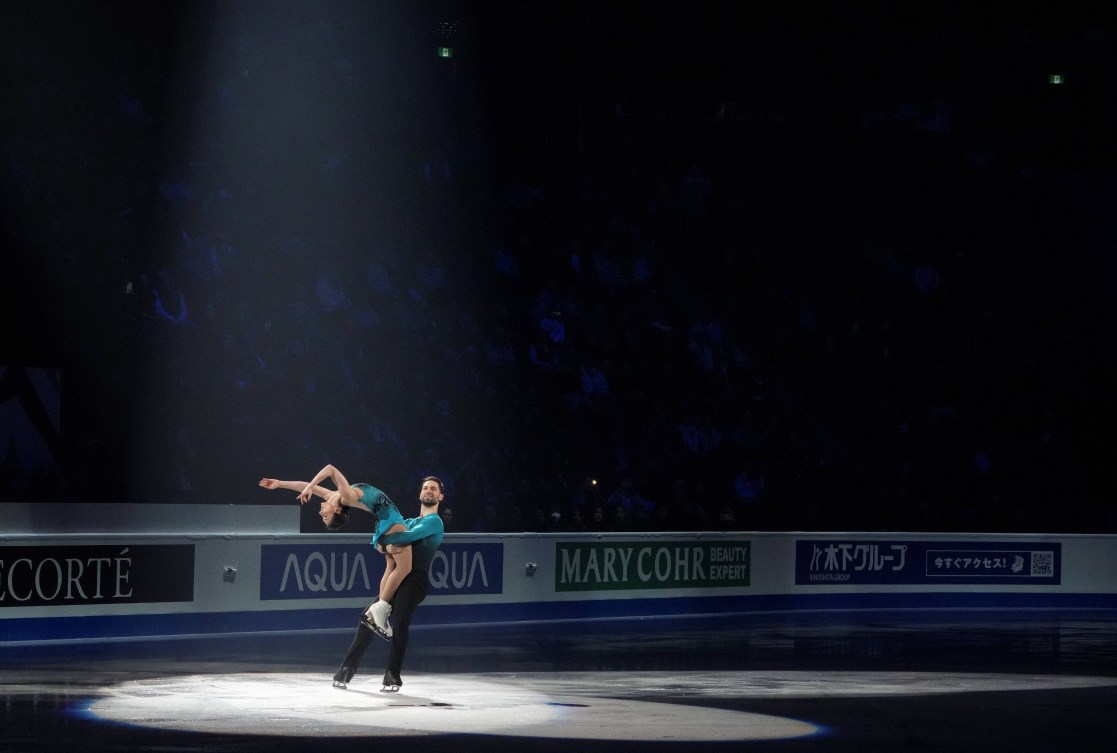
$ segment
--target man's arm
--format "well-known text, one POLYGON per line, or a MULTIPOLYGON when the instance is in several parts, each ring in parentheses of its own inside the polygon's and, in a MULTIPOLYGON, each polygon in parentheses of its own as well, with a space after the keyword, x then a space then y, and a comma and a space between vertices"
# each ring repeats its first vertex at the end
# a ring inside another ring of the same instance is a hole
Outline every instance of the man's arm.
POLYGON ((440 518, 436 515, 426 515, 418 520, 414 526, 405 531, 381 536, 379 540, 382 545, 398 545, 409 544, 432 535, 443 533, 444 527, 440 518))
MULTIPOLYGON (((299 492, 305 489, 309 485, 304 481, 287 481, 268 478, 264 478, 260 480, 259 485, 266 489, 284 489, 299 492)), ((312 493, 324 499, 334 491, 319 485, 314 485, 312 489, 312 493)), ((308 500, 299 500, 304 503, 308 500)))

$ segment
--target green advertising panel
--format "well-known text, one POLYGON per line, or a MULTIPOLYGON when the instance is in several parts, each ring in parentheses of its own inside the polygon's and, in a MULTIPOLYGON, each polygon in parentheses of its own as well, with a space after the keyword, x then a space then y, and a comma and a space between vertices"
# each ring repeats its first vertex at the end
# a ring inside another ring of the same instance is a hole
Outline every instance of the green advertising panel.
POLYGON ((750 541, 695 542, 691 541, 665 542, 621 541, 584 543, 556 542, 555 586, 556 592, 617 590, 737 587, 750 585, 750 541))

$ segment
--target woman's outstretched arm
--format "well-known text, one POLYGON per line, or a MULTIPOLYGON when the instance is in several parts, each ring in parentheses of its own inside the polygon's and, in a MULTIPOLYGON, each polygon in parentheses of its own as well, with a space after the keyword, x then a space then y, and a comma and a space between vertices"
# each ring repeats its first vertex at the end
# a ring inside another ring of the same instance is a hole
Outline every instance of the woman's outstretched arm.
MULTIPOLYGON (((304 481, 288 481, 269 478, 264 478, 260 480, 259 485, 266 489, 284 489, 292 491, 300 492, 307 488, 308 483, 304 481)), ((313 485, 311 490, 313 494, 326 499, 334 491, 319 485, 313 485)), ((300 495, 300 502, 305 503, 309 498, 303 500, 300 495)))

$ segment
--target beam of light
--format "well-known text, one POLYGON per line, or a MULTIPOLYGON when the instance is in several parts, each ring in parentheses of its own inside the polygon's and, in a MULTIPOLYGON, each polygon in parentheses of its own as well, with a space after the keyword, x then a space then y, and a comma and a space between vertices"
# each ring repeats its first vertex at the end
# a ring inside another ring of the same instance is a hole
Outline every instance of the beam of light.
MULTIPOLYGON (((242 673, 133 680, 105 689, 105 696, 83 707, 86 718, 157 729, 224 734, 348 737, 365 736, 399 736, 436 733, 609 740, 702 741, 769 740, 810 736, 822 731, 815 724, 772 715, 674 704, 653 700, 607 698, 591 695, 595 691, 614 691, 628 673, 588 673, 562 687, 561 679, 548 693, 534 689, 534 678, 524 682, 521 675, 439 675, 409 676, 403 692, 382 695, 374 678, 331 692, 324 676, 301 673, 242 673)), ((694 675, 654 673, 658 681, 679 684, 694 675)))
POLYGON ((701 707, 701 699, 893 697, 974 692, 1044 691, 1117 685, 1117 678, 1106 677, 940 672, 776 671, 650 672, 563 672, 412 675, 400 694, 381 694, 375 676, 358 677, 346 690, 332 690, 325 675, 302 673, 239 673, 139 679, 104 688, 99 699, 81 705, 80 714, 95 720, 160 729, 223 734, 348 737, 373 735, 400 736, 424 732, 606 740, 733 741, 789 739, 825 734, 826 728, 807 721, 767 714, 701 707))

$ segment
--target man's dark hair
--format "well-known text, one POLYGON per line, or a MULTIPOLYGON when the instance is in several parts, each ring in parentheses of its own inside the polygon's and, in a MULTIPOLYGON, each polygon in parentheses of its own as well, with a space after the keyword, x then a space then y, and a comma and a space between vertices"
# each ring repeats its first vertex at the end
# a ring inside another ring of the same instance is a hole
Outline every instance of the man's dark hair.
POLYGON ((346 506, 341 506, 340 512, 334 514, 330 520, 326 525, 327 529, 332 530, 338 530, 345 526, 348 521, 349 511, 346 506))
POLYGON ((444 486, 442 480, 435 476, 428 476, 423 479, 424 483, 428 481, 434 481, 438 486, 441 494, 445 494, 444 486))

